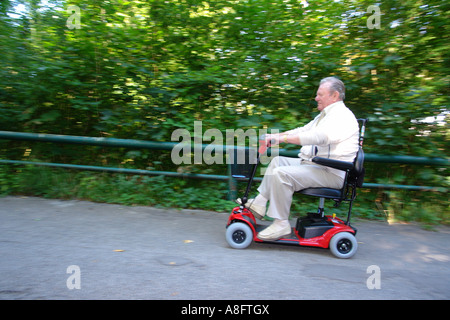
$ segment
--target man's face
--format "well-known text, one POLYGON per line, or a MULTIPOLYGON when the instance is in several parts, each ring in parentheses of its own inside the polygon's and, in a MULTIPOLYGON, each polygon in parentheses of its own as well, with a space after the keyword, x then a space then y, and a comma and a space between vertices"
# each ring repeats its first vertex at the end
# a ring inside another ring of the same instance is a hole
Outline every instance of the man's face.
POLYGON ((320 112, 321 111, 329 105, 338 101, 339 99, 339 92, 335 91, 331 93, 329 88, 330 84, 329 83, 325 83, 321 85, 320 85, 316 95, 315 99, 318 104, 317 108, 320 112))

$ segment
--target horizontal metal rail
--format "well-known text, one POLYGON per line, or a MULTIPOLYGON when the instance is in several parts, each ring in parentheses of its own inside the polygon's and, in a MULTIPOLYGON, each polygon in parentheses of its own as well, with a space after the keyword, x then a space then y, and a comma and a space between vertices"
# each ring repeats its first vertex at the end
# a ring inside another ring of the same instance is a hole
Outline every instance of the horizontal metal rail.
MULTIPOLYGON (((161 142, 125 139, 61 135, 17 132, 5 131, 0 131, 0 139, 26 141, 33 141, 72 144, 112 147, 138 148, 160 150, 172 150, 179 142, 161 142)), ((0 163, 8 164, 31 165, 54 167, 83 170, 121 173, 156 176, 161 175, 173 177, 229 181, 229 186, 231 193, 235 187, 236 181, 231 176, 230 172, 226 175, 197 174, 134 169, 68 164, 41 162, 14 160, 0 160, 0 163)), ((444 166, 448 166, 450 163, 449 159, 441 158, 420 157, 403 155, 399 156, 389 155, 380 155, 367 153, 364 158, 368 162, 395 163, 422 165, 444 166)), ((368 183, 364 183, 363 188, 375 188, 398 189, 430 191, 446 191, 447 188, 427 186, 400 185, 368 183)), ((284 156, 293 157, 297 157, 298 151, 279 149, 279 154, 284 156)), ((199 148, 203 149, 210 145, 201 144, 203 145, 194 145, 194 149, 199 148)), ((228 148, 236 148, 228 146, 222 146, 225 153, 228 148)), ((255 178, 256 182, 262 178, 255 178)))
MULTIPOLYGON (((160 176, 160 175, 172 177, 183 178, 226 181, 230 180, 230 175, 224 175, 200 174, 186 173, 182 173, 167 171, 158 171, 137 169, 110 167, 97 166, 79 165, 55 163, 14 160, 4 160, 0 159, 0 164, 6 164, 29 165, 42 166, 60 168, 93 171, 130 174, 139 175, 160 176)), ((429 191, 446 192, 446 188, 441 187, 423 186, 410 185, 388 184, 367 183, 363 183, 363 188, 382 189, 400 189, 422 191, 429 191)), ((257 177, 253 180, 257 182, 262 180, 262 178, 257 177)))
MULTIPOLYGON (((365 162, 391 163, 408 164, 421 165, 444 166, 450 166, 450 161, 449 159, 434 157, 411 156, 405 155, 382 155, 370 153, 365 153, 365 162)), ((299 151, 292 151, 294 150, 287 151, 283 149, 280 149, 280 155, 283 155, 293 157, 297 157, 299 151)))
POLYGON ((96 146, 115 147, 140 148, 164 150, 171 150, 178 143, 174 142, 159 142, 138 140, 97 137, 74 136, 68 135, 44 134, 4 131, 0 131, 0 139, 27 141, 33 141, 48 142, 68 144, 91 145, 96 146))
MULTIPOLYGON (((138 148, 164 150, 172 150, 179 142, 164 142, 148 141, 129 139, 124 139, 97 137, 73 136, 67 135, 44 134, 4 131, 0 131, 0 139, 12 140, 48 142, 74 144, 113 147, 138 148)), ((450 160, 445 158, 412 156, 402 155, 384 155, 365 153, 365 161, 370 162, 392 163, 413 164, 418 164, 438 166, 450 166, 450 160)), ((297 157, 298 151, 279 149, 279 154, 284 156, 297 157)), ((203 149, 209 145, 203 144, 198 146, 203 149)), ((229 147, 223 146, 224 150, 229 147)))
POLYGON ((201 174, 186 173, 182 173, 166 171, 158 171, 137 169, 110 167, 96 166, 84 165, 64 164, 60 163, 38 162, 32 161, 10 160, 1 160, 0 158, 0 163, 7 164, 30 165, 52 167, 70 169, 84 170, 89 171, 96 171, 118 173, 132 174, 139 175, 145 175, 158 176, 163 175, 172 177, 185 178, 189 178, 211 180, 228 180, 230 177, 223 175, 201 174))

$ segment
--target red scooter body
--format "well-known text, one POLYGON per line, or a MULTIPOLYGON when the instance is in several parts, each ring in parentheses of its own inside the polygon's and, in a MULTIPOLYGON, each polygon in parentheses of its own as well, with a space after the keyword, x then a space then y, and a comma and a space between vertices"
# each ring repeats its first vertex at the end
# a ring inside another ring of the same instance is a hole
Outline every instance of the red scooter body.
POLYGON ((356 235, 356 229, 346 225, 344 221, 336 217, 330 216, 326 216, 323 218, 313 218, 309 217, 299 218, 295 227, 292 228, 292 234, 288 237, 273 241, 263 241, 257 237, 258 232, 265 228, 267 226, 258 224, 253 214, 246 208, 241 209, 239 206, 234 208, 228 220, 227 227, 233 223, 239 222, 247 224, 251 228, 253 235, 253 241, 261 243, 264 242, 270 243, 287 244, 314 247, 329 248, 329 243, 333 236, 340 232, 347 232, 353 235, 356 235), (307 233, 314 235, 314 233, 319 234, 316 236, 308 236, 307 233), (312 230, 310 232, 304 231, 310 229, 312 230))

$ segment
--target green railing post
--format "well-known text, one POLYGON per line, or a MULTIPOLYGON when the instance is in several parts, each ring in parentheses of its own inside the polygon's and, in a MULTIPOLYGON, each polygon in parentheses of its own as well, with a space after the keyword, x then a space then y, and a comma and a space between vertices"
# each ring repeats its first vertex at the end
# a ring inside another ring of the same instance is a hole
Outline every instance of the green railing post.
POLYGON ((228 200, 235 200, 237 196, 237 180, 232 177, 231 168, 231 164, 227 164, 227 168, 228 184, 228 200))

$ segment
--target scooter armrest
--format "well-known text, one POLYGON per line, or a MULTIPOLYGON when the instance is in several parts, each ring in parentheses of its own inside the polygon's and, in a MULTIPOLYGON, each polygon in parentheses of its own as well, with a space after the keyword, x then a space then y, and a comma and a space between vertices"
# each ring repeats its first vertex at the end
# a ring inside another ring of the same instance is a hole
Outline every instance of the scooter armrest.
POLYGON ((354 166, 352 162, 342 161, 331 159, 319 157, 313 157, 312 162, 329 167, 345 171, 353 168, 353 166, 354 166))

